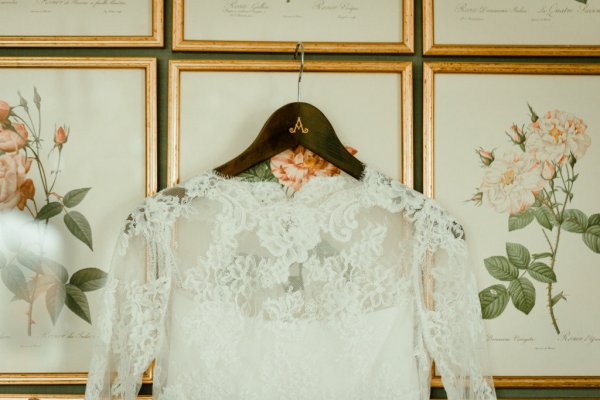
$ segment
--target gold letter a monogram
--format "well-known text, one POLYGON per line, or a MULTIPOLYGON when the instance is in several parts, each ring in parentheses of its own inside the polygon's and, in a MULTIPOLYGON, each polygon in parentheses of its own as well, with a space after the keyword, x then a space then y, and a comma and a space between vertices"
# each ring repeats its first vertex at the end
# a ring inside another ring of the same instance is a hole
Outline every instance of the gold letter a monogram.
POLYGON ((304 128, 300 117, 298 117, 297 121, 294 127, 290 127, 289 130, 289 132, 293 134, 296 133, 297 130, 300 130, 301 133, 308 133, 309 131, 309 129, 308 128, 304 128))

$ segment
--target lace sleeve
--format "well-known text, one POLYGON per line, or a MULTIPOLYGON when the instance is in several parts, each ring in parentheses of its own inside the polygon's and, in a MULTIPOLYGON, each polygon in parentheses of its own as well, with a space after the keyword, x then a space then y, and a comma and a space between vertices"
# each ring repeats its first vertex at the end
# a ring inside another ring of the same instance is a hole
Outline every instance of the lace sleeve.
POLYGON ((85 392, 85 400, 135 399, 141 386, 141 377, 155 356, 163 338, 163 321, 165 317, 170 285, 169 277, 159 273, 156 267, 156 254, 159 250, 150 237, 134 227, 131 221, 120 235, 113 257, 107 283, 103 295, 103 305, 95 325, 96 339, 85 392))
POLYGON ((425 343, 440 375, 449 400, 491 400, 496 398, 492 377, 484 372, 488 362, 486 338, 474 273, 468 266, 468 252, 462 229, 458 223, 437 207, 433 205, 423 231, 427 241, 425 281, 428 283, 426 292, 430 301, 423 314, 425 343))

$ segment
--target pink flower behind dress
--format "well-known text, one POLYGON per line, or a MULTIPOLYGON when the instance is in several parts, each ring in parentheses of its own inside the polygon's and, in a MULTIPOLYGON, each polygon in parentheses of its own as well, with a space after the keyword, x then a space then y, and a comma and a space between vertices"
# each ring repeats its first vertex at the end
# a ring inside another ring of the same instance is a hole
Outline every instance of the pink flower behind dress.
MULTIPOLYGON (((299 190, 305 182, 314 176, 331 176, 338 175, 341 171, 335 166, 316 154, 302 146, 299 146, 294 149, 286 150, 279 154, 271 158, 270 165, 273 175, 278 179, 280 183, 290 188, 295 192, 299 190)), ((349 146, 344 147, 353 155, 357 153, 357 150, 349 146)))

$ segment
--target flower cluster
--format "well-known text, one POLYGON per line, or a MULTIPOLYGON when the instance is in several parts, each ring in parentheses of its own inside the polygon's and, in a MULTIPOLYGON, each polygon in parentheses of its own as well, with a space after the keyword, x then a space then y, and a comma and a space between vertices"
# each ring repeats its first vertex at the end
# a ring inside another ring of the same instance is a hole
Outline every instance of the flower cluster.
POLYGON ((575 183, 579 175, 575 170, 577 162, 585 155, 591 143, 585 122, 571 113, 558 110, 551 110, 539 116, 529 105, 531 123, 520 126, 513 124, 507 133, 509 144, 501 149, 489 151, 480 148, 476 151, 484 169, 483 180, 476 193, 470 200, 477 205, 484 204, 501 213, 508 213, 508 232, 525 228, 536 221, 549 248, 544 252, 532 251, 524 243, 506 242, 506 255, 494 255, 483 260, 488 273, 500 282, 482 290, 479 294, 483 317, 487 319, 495 318, 502 314, 510 300, 516 309, 527 315, 533 310, 537 300, 535 281, 546 285, 545 291, 546 305, 555 333, 561 334, 555 313, 555 307, 567 298, 563 290, 554 295, 553 290, 557 284, 557 261, 561 232, 569 232, 580 236, 584 244, 595 253, 600 254, 600 214, 588 215, 581 210, 572 207, 575 183))
MULTIPOLYGON (((299 191, 302 185, 314 176, 332 176, 340 174, 340 169, 335 166, 316 154, 302 146, 299 146, 294 149, 287 150, 271 158, 270 163, 271 171, 281 184, 291 188, 294 191, 299 191)), ((345 146, 346 150, 353 155, 357 153, 357 150, 349 146, 345 146)))
POLYGON ((507 212, 512 215, 523 212, 535 203, 537 195, 548 183, 554 179, 562 166, 569 160, 573 163, 583 157, 591 143, 591 137, 586 133, 587 127, 583 120, 569 113, 558 110, 549 111, 540 116, 531 110, 531 124, 521 127, 513 124, 507 133, 511 146, 498 150, 487 151, 481 148, 476 151, 485 169, 483 180, 476 193, 471 199, 478 204, 485 204, 502 213, 507 212))
MULTIPOLYGON (((33 138, 30 138, 30 131, 34 127, 28 127, 27 123, 14 110, 19 107, 28 108, 23 98, 19 106, 11 107, 8 102, 0 100, 0 211, 7 211, 17 208, 21 211, 25 210, 28 200, 34 200, 35 186, 33 180, 27 177, 33 161, 37 160, 39 151, 39 139, 36 132, 32 132, 33 138)), ((56 130, 54 136, 55 147, 61 149, 63 144, 67 142, 69 131, 60 125, 56 130)))
POLYGON ((91 324, 89 305, 85 292, 103 288, 107 273, 97 268, 84 268, 74 272, 69 281, 69 270, 57 260, 49 258, 47 254, 47 241, 48 225, 62 222, 70 233, 93 251, 93 237, 89 221, 77 208, 92 188, 86 187, 59 193, 55 187, 62 172, 61 165, 62 151, 70 136, 68 127, 55 125, 52 144, 47 148, 41 134, 43 126, 41 108, 42 98, 34 86, 33 95, 34 109, 18 91, 19 101, 16 106, 0 99, 0 217, 11 218, 14 214, 21 222, 18 229, 28 226, 45 225, 45 229, 35 229, 35 234, 26 234, 29 240, 14 239, 10 242, 5 239, 14 235, 7 234, 5 222, 0 221, 4 234, 0 249, 0 259, 12 260, 2 270, 1 284, 14 294, 13 301, 22 301, 30 305, 27 314, 27 332, 30 337, 35 321, 33 317, 33 305, 37 299, 44 298, 51 321, 55 324, 63 308, 68 308, 77 316, 91 324), (36 237, 32 242, 30 236, 36 237))

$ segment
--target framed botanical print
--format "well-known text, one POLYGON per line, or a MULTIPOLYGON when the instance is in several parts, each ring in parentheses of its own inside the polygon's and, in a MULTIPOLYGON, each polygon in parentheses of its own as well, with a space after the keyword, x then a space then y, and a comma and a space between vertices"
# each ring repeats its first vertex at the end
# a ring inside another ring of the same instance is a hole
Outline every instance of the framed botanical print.
POLYGON ((595 132, 600 130, 600 116, 596 110, 600 100, 600 66, 595 64, 440 63, 425 63, 424 150, 424 193, 433 197, 463 225, 471 253, 471 263, 478 281, 482 315, 485 320, 491 368, 497 386, 542 386, 547 387, 598 386, 600 382, 600 320, 597 312, 600 296, 595 284, 600 280, 600 209, 598 183, 600 179, 600 147, 595 132))
POLYGON ((297 86, 299 62, 289 61, 178 61, 170 63, 168 185, 173 185, 219 165, 239 154, 254 140, 264 123, 274 111, 285 104, 297 101, 301 89, 303 100, 319 108, 330 121, 343 144, 352 147, 360 160, 412 186, 412 81, 411 64, 406 62, 310 61, 305 63, 301 86, 297 86))
POLYGON ((163 13, 163 1, 158 0, 10 0, 0 2, 3 22, 0 26, 0 47, 162 47, 164 42, 163 13))
MULTIPOLYGON (((96 319, 110 259, 120 228, 131 209, 156 191, 156 60, 151 58, 0 58, 0 355, 0 384, 18 384, 85 383, 90 359, 96 319)), ((149 371, 144 377, 147 382, 151 377, 149 371)))
POLYGON ((507 0, 493 3, 487 0, 423 0, 423 46, 425 55, 504 55, 527 56, 600 56, 600 0, 507 0))
POLYGON ((173 0, 173 50, 191 51, 293 52, 296 42, 303 41, 307 52, 334 53, 412 53, 414 40, 414 0, 379 0, 375 2, 363 0, 319 0, 315 1, 269 0, 258 2, 251 0, 221 0, 205 2, 190 0, 173 0))

